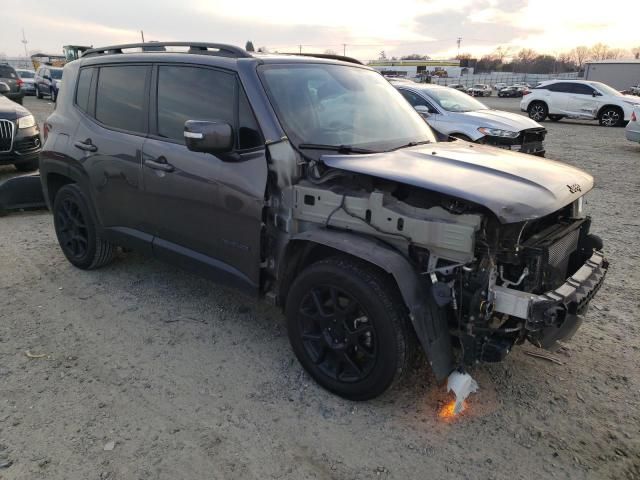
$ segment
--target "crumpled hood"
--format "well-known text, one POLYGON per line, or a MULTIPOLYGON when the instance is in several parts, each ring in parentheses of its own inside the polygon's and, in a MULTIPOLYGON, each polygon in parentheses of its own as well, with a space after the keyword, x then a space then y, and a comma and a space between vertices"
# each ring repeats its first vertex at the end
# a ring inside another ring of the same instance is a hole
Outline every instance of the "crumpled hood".
POLYGON ((532 128, 544 128, 540 124, 523 115, 497 110, 486 109, 459 114, 469 118, 475 118, 478 125, 491 128, 495 128, 513 131, 519 131, 532 128))
POLYGON ((7 98, 1 95, 0 96, 0 119, 4 119, 13 120, 31 114, 27 109, 7 98))
POLYGON ((569 204, 592 189, 594 184, 593 177, 580 169, 555 161, 462 141, 429 144, 390 152, 361 155, 322 155, 321 160, 330 167, 404 183, 469 201, 484 206, 494 213, 502 223, 511 223, 543 217, 569 204))

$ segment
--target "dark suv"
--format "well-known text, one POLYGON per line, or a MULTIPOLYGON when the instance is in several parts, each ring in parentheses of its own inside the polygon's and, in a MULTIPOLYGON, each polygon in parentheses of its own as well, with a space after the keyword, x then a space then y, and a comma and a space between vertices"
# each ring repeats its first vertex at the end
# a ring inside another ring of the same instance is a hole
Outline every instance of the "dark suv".
POLYGON ((21 87, 23 83, 16 71, 11 65, 0 63, 0 82, 4 83, 9 87, 9 91, 3 94, 5 97, 19 104, 22 104, 24 96, 25 95, 21 87))
POLYGON ((44 125, 48 135, 41 158, 41 177, 62 251, 71 263, 82 269, 98 268, 112 259, 116 246, 134 248, 263 297, 283 307, 293 351, 310 375, 326 388, 347 398, 362 400, 379 395, 403 374, 419 341, 438 380, 443 379, 459 366, 503 359, 515 344, 528 340, 539 347, 553 348, 574 333, 608 269, 599 238, 589 233, 591 220, 584 212, 584 197, 593 187, 593 177, 565 164, 460 141, 437 143, 431 130, 403 97, 379 73, 345 57, 252 54, 233 46, 198 43, 155 43, 106 47, 87 51, 82 58, 66 65, 57 108, 44 125))
POLYGON ((20 171, 32 171, 37 169, 39 163, 38 159, 41 148, 40 134, 38 125, 33 115, 25 108, 11 101, 5 95, 10 94, 10 89, 5 82, 0 82, 0 165, 13 164, 20 171))

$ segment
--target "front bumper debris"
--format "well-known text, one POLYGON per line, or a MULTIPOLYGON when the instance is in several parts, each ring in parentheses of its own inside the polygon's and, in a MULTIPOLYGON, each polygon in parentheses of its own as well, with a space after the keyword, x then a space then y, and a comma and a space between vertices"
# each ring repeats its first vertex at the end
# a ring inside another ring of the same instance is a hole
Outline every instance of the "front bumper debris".
POLYGON ((525 320, 525 328, 528 332, 528 338, 533 343, 544 348, 553 348, 557 342, 570 338, 582 322, 582 316, 586 311, 589 303, 601 287, 607 272, 609 264, 602 253, 596 251, 573 275, 557 288, 538 295, 499 286, 494 287, 495 299, 495 311, 525 320))

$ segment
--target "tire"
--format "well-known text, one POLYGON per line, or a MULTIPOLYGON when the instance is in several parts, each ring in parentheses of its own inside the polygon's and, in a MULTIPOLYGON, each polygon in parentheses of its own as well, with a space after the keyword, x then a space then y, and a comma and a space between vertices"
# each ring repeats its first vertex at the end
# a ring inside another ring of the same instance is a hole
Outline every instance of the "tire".
POLYGON ((51 89, 50 92, 50 97, 52 102, 55 103, 57 99, 57 91, 53 89, 51 89))
POLYGON ((556 122, 560 121, 560 120, 565 117, 561 115, 549 115, 548 117, 551 121, 556 122))
POLYGON ((35 91, 36 96, 38 99, 42 99, 43 97, 42 93, 41 93, 39 88, 36 84, 35 91))
POLYGON ((39 169, 39 161, 40 160, 36 159, 30 161, 17 164, 14 164, 14 166, 18 171, 23 172, 31 172, 39 169))
POLYGON ((296 356, 309 375, 324 388, 346 399, 358 401, 368 400, 377 397, 399 381, 407 370, 415 352, 415 337, 409 326, 407 312, 394 284, 387 275, 370 265, 349 257, 335 256, 315 263, 305 269, 294 281, 288 293, 285 311, 290 342, 296 356))
POLYGON ((616 127, 624 125, 624 115, 622 111, 619 107, 606 107, 598 114, 599 125, 607 127, 616 127))
POLYGON ((545 120, 548 114, 548 109, 547 105, 543 102, 537 101, 533 101, 527 109, 528 114, 531 119, 537 122, 541 122, 545 120))
POLYGON ((54 228, 61 248, 68 261, 78 268, 88 270, 98 268, 110 262, 114 255, 114 245, 102 239, 97 229, 95 220, 90 212, 88 200, 76 184, 70 184, 62 187, 56 195, 53 206, 54 228))

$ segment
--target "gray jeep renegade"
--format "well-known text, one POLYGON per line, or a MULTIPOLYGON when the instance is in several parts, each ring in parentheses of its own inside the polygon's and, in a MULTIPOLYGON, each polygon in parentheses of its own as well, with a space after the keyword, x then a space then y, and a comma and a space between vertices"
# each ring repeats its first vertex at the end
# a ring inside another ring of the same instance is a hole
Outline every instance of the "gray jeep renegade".
POLYGON ((562 163, 462 141, 437 143, 431 130, 399 92, 375 71, 348 57, 254 54, 229 45, 184 42, 122 45, 89 50, 78 60, 66 65, 57 107, 45 124, 46 138, 40 168, 45 196, 53 213, 54 226, 63 253, 73 265, 83 269, 98 268, 111 260, 117 245, 136 249, 195 271, 230 286, 261 295, 283 308, 294 353, 311 376, 324 387, 348 399, 365 400, 381 394, 404 374, 418 344, 423 349, 437 379, 442 380, 460 366, 503 360, 513 347, 526 341, 549 350, 573 335, 608 271, 600 239, 589 232, 591 220, 584 212, 584 196, 594 187, 591 175, 562 163))

